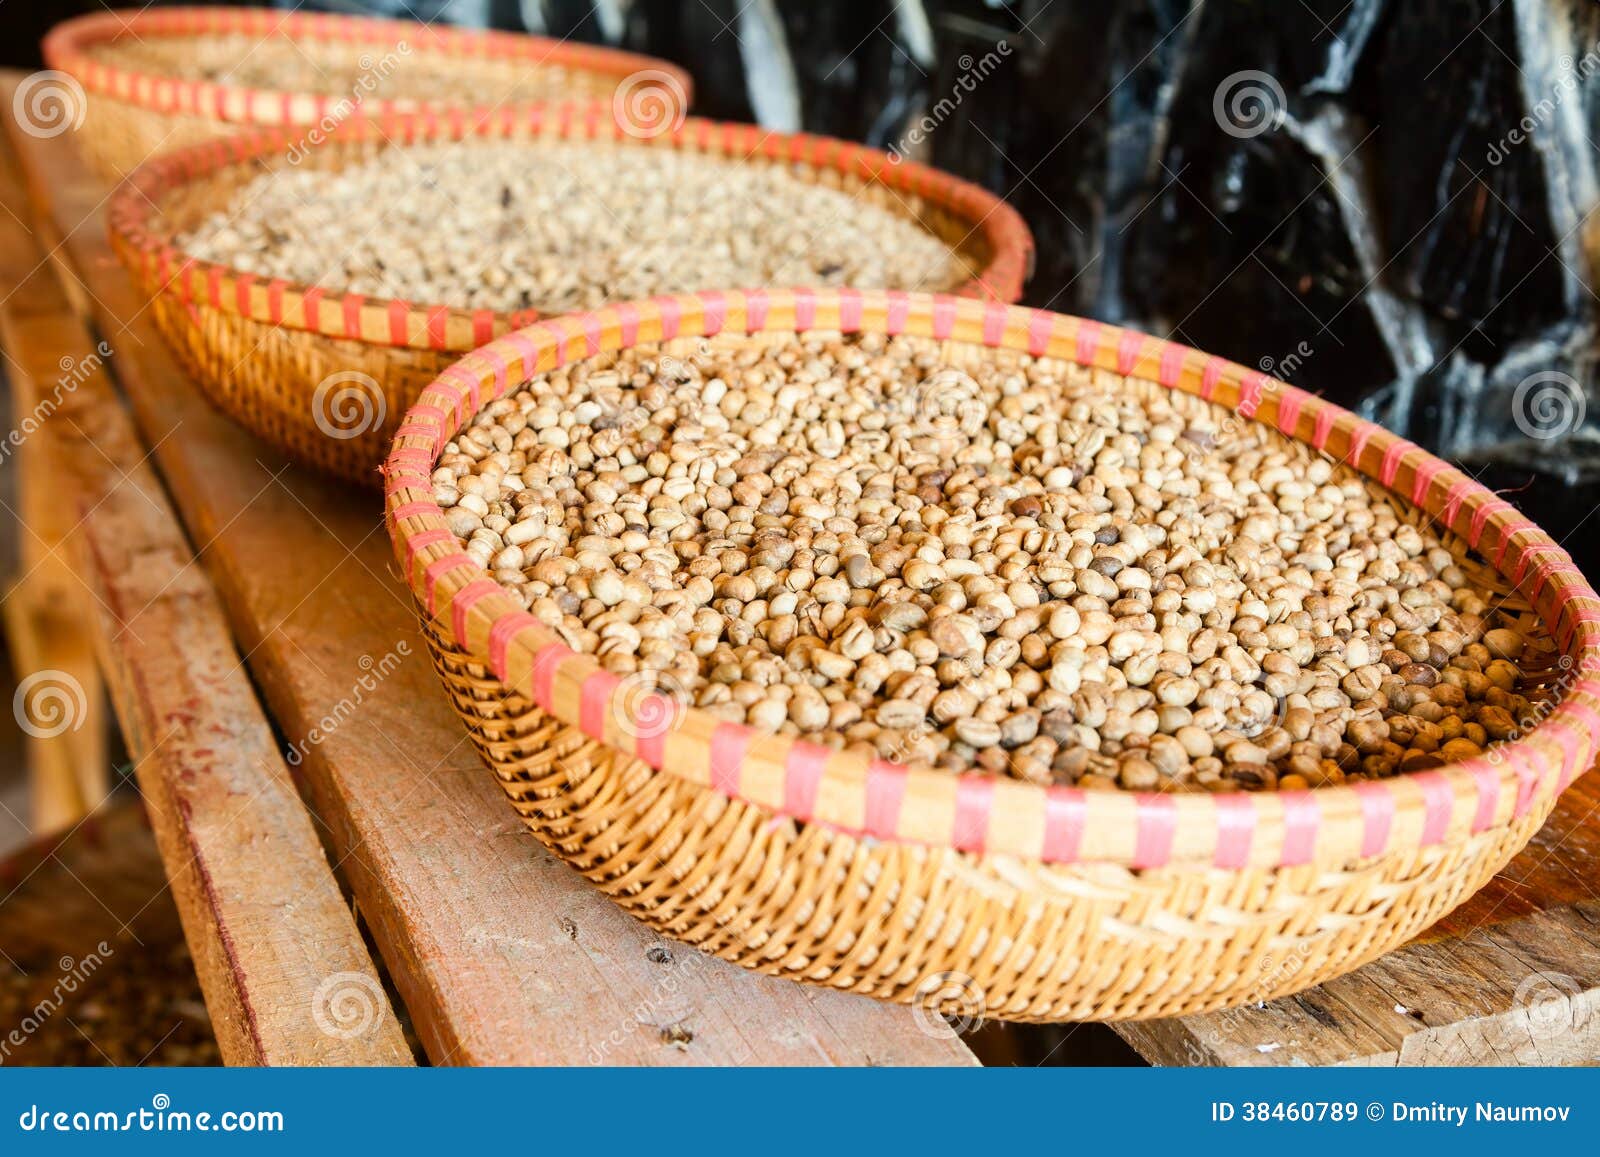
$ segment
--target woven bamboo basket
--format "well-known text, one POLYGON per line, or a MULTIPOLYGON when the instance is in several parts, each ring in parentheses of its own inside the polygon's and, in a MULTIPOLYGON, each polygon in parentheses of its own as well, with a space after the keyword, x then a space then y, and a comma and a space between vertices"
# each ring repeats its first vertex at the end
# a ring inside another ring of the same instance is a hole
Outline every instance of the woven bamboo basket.
MULTIPOLYGON (((265 280, 187 256, 172 243, 187 224, 227 201, 233 190, 282 154, 286 134, 270 131, 255 138, 214 142, 151 162, 131 176, 110 202, 109 223, 114 247, 154 303, 153 317, 185 367, 219 409, 287 454, 339 477, 377 487, 378 470, 402 415, 424 387, 463 353, 535 319, 535 312, 503 313, 324 292, 279 280, 265 280)), ((958 293, 1011 302, 1019 297, 1032 260, 1032 238, 1014 210, 981 188, 922 165, 893 161, 884 153, 836 140, 691 119, 675 131, 651 137, 634 137, 606 111, 571 109, 518 121, 499 117, 469 125, 429 119, 351 123, 298 163, 336 169, 394 143, 530 136, 685 150, 754 163, 785 164, 804 178, 914 217, 961 252, 979 272, 958 293)))
POLYGON ((1416 446, 1298 389, 1177 345, 1075 318, 955 298, 857 291, 692 294, 540 322, 469 355, 429 387, 408 415, 386 464, 388 525, 446 689, 480 753, 536 836, 631 912, 667 934, 755 970, 951 1012, 1036 1021, 1168 1017, 1278 997, 1346 972, 1413 937, 1487 882, 1540 827, 1558 794, 1591 762, 1600 723, 1600 602, 1562 550, 1503 500, 1416 446), (634 695, 590 656, 572 652, 463 553, 432 497, 429 472, 447 441, 482 406, 562 364, 641 343, 770 340, 807 329, 924 335, 943 342, 948 358, 1036 356, 1092 368, 1131 389, 1178 391, 1235 411, 1353 466, 1417 519, 1431 519, 1462 562, 1560 647, 1560 704, 1529 734, 1471 761, 1380 781, 1286 793, 1150 794, 1080 790, 891 764, 737 726, 655 695, 634 695))
POLYGON ((157 154, 260 126, 300 126, 304 140, 356 115, 380 119, 410 113, 441 115, 481 114, 490 108, 519 119, 545 100, 522 100, 520 90, 535 74, 550 74, 541 91, 561 91, 560 99, 611 104, 615 98, 647 106, 657 99, 680 114, 690 105, 691 81, 685 72, 666 61, 611 49, 504 32, 477 32, 415 22, 343 15, 216 7, 147 8, 139 11, 101 11, 61 23, 46 36, 41 47, 48 67, 68 76, 78 92, 55 86, 55 98, 73 107, 53 112, 75 121, 77 138, 87 158, 104 177, 118 178, 157 154), (151 47, 205 37, 293 39, 296 55, 336 49, 354 51, 357 75, 333 75, 321 92, 189 78, 155 70, 169 66, 151 47), (369 95, 380 80, 409 67, 427 71, 431 82, 452 78, 473 93, 472 99, 369 95), (120 40, 154 59, 117 59, 114 46, 120 40))

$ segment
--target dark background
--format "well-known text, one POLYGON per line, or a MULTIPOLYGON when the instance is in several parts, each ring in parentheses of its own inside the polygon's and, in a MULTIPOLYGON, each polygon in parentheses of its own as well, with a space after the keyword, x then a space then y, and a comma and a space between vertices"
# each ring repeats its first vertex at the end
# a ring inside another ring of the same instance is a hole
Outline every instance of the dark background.
MULTIPOLYGON (((403 14, 623 45, 675 60, 696 77, 696 112, 892 145, 944 97, 950 101, 920 154, 1011 199, 1037 236, 1040 263, 1027 302, 1143 328, 1261 368, 1362 411, 1505 489, 1597 573, 1600 553, 1583 547, 1585 519, 1600 501, 1600 460, 1589 421, 1571 421, 1588 408, 1597 301, 1587 219, 1596 198, 1600 7, 1589 0, 968 0, 355 0, 302 5, 282 0, 277 6, 403 14), (1247 70, 1283 94, 1260 133, 1230 133, 1216 106, 1247 70), (1560 428, 1530 437, 1517 390, 1532 375, 1559 373, 1560 428), (1520 145, 1507 142, 1520 122, 1531 127, 1520 145)), ((34 44, 46 24, 96 3, 19 4, 0 4, 0 42, 11 63, 37 67, 34 44)))

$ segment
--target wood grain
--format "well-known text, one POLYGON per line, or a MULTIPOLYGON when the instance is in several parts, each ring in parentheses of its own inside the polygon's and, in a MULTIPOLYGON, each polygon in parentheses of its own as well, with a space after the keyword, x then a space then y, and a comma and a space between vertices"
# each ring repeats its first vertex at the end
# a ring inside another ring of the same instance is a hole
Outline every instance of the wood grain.
POLYGON ((61 554, 72 559, 84 620, 107 678, 224 1058, 235 1064, 406 1064, 412 1057, 240 660, 215 593, 196 561, 89 333, 66 299, 27 221, 28 205, 12 152, 0 140, 0 246, 11 278, 4 287, 0 326, 14 382, 24 378, 35 396, 72 364, 72 388, 59 391, 59 404, 22 448, 49 454, 48 501, 61 517, 61 554), (330 1001, 343 988, 364 1002, 361 1022, 330 1020, 330 1001))
MULTIPOLYGON (((49 437, 29 438, 29 433, 54 407, 63 382, 71 384, 66 367, 45 364, 42 374, 23 367, 0 344, 0 356, 5 360, 11 405, 10 424, 0 448, 0 463, 12 472, 17 508, 5 511, 17 527, 18 571, 5 577, 4 624, 15 671, 21 676, 44 671, 63 672, 68 685, 82 691, 77 725, 57 735, 25 735, 30 791, 30 828, 36 835, 60 831, 100 805, 110 791, 108 728, 104 687, 99 677, 93 647, 85 622, 92 596, 73 571, 62 542, 74 519, 54 493, 55 457, 49 437)), ((41 257, 28 239, 24 220, 0 219, 0 290, 12 328, 51 323, 49 315, 35 316, 29 295, 20 293, 41 257)), ((7 160, 7 188, 17 188, 13 160, 7 160)))
POLYGON ((118 349, 115 370, 227 607, 237 638, 289 744, 303 754, 302 779, 430 1057, 437 1063, 692 1065, 697 1064, 971 1064, 962 1043, 923 1034, 908 1010, 742 971, 660 938, 623 913, 532 840, 469 745, 429 666, 408 597, 394 572, 376 497, 304 475, 210 411, 174 365, 106 244, 99 210, 105 193, 62 140, 18 139, 32 187, 49 202, 64 243, 60 258, 81 277, 97 324, 118 349))

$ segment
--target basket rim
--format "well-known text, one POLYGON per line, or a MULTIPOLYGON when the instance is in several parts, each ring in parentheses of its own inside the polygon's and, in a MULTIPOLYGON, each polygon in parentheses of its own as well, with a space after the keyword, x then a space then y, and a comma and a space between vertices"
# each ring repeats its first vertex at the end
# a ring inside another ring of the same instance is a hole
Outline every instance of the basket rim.
POLYGON ((1133 331, 1066 315, 946 296, 886 291, 802 290, 706 292, 655 298, 540 322, 471 353, 440 376, 405 415, 385 465, 386 521, 408 585, 420 606, 504 683, 568 726, 660 770, 772 813, 882 840, 1054 863, 1092 863, 1139 869, 1167 866, 1241 868, 1343 864, 1468 837, 1513 822, 1568 786, 1593 758, 1600 716, 1600 599, 1551 537, 1474 479, 1383 428, 1293 386, 1217 357, 1133 331), (432 495, 430 473, 446 440, 484 404, 514 390, 529 377, 598 353, 671 338, 815 330, 918 335, 1063 359, 1206 398, 1340 459, 1435 517, 1486 558, 1539 613, 1569 661, 1572 680, 1556 709, 1525 736, 1472 760, 1383 780, 1289 792, 1167 795, 1032 785, 992 775, 907 767, 729 723, 656 694, 633 694, 590 655, 572 652, 461 550, 432 495))
MULTIPOLYGON (((108 202, 107 222, 114 248, 141 280, 147 293, 174 292, 186 306, 197 303, 264 324, 387 347, 464 353, 548 315, 536 310, 494 311, 321 289, 285 279, 262 277, 188 255, 152 226, 167 193, 232 166, 254 162, 296 144, 296 130, 281 127, 218 138, 151 159, 125 177, 108 202)), ((522 139, 526 133, 545 139, 679 149, 750 161, 757 153, 771 160, 840 172, 916 197, 961 219, 988 251, 989 263, 951 293, 990 300, 1016 302, 1033 268, 1034 245, 1030 231, 1015 208, 986 189, 928 165, 893 158, 881 150, 825 136, 769 130, 752 125, 688 117, 677 128, 650 137, 631 134, 606 107, 574 101, 520 111, 509 107, 457 116, 410 114, 384 119, 357 119, 339 125, 316 150, 382 140, 401 146, 470 139, 522 139)))
MULTIPOLYGON (((175 6, 171 8, 99 10, 55 24, 40 44, 47 67, 72 75, 89 92, 106 95, 155 112, 196 115, 235 125, 314 125, 322 123, 343 98, 319 93, 186 79, 107 64, 88 55, 88 48, 129 36, 263 35, 281 33, 303 39, 381 45, 416 39, 416 51, 463 58, 521 60, 618 78, 652 73, 689 107, 694 85, 687 71, 668 61, 624 50, 500 30, 478 30, 362 15, 211 6, 175 6)), ((363 115, 386 117, 430 110, 441 111, 465 107, 455 102, 377 97, 362 103, 363 115)), ((522 110, 547 102, 518 102, 507 107, 522 110)), ((591 99, 609 104, 610 95, 591 99)))

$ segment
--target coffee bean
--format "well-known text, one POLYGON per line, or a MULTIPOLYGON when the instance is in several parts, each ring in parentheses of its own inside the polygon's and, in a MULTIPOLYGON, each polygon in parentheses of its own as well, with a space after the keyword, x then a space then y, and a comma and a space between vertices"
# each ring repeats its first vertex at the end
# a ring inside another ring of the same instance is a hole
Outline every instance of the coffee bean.
POLYGON ((723 718, 898 762, 1009 775, 1026 781, 1145 791, 1302 790, 1477 757, 1554 696, 1522 672, 1551 658, 1550 644, 1442 575, 1455 557, 1345 469, 1253 425, 1235 429, 1210 453, 1183 453, 1175 444, 1198 401, 1058 375, 1042 363, 942 362, 943 347, 919 338, 815 333, 756 348, 715 339, 680 357, 647 347, 573 365, 491 403, 447 447, 429 480, 464 548, 569 645, 592 653, 613 674, 669 678, 690 703, 723 718))

